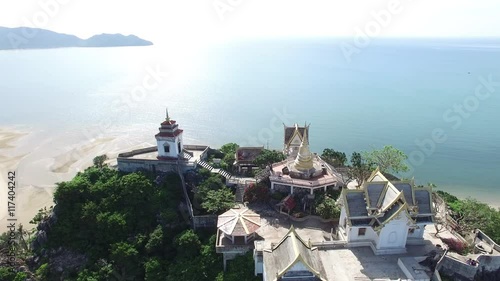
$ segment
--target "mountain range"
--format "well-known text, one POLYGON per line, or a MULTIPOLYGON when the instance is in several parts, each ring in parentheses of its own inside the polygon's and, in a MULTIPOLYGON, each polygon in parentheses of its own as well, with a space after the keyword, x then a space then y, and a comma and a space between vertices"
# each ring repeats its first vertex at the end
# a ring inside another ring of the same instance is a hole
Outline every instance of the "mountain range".
POLYGON ((0 27, 0 50, 21 49, 38 49, 53 48, 76 47, 107 47, 130 46, 146 46, 153 45, 152 42, 142 39, 134 35, 130 35, 126 36, 121 34, 105 34, 95 35, 87 39, 82 39, 74 35, 64 34, 55 32, 48 30, 36 28, 22 27, 14 28, 0 27))

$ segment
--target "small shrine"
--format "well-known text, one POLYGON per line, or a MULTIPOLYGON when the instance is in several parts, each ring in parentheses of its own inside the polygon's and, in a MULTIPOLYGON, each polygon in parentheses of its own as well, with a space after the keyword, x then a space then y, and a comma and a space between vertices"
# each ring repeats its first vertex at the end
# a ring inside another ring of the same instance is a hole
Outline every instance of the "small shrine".
MULTIPOLYGON (((271 174, 270 178, 272 191, 277 187, 285 187, 290 188, 290 193, 293 194, 295 188, 300 188, 309 190, 312 195, 316 189, 322 188, 326 190, 328 186, 337 189, 343 185, 340 174, 332 167, 318 156, 310 151, 309 142, 309 125, 304 125, 302 132, 297 125, 295 131, 292 135, 291 143, 298 139, 302 140, 296 152, 298 153, 290 153, 285 161, 273 164, 271 168, 271 174)), ((287 130, 285 130, 285 142, 287 138, 287 130)), ((295 150, 292 145, 291 152, 295 150)))

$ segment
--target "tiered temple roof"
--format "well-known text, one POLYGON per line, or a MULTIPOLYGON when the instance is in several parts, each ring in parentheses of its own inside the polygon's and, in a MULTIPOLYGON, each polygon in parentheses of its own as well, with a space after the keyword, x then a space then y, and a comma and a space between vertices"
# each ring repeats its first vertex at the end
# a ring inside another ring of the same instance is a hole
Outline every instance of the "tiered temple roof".
POLYGON ((161 127, 159 129, 159 133, 155 135, 156 138, 161 137, 173 138, 179 135, 184 131, 180 129, 179 130, 178 125, 175 120, 170 119, 167 109, 166 114, 166 120, 161 123, 161 127))
POLYGON ((430 188, 416 187, 413 181, 403 181, 391 182, 377 169, 372 174, 364 185, 360 189, 352 190, 344 190, 342 197, 346 208, 348 224, 354 226, 366 225, 371 226, 376 230, 380 230, 380 228, 401 213, 403 213, 410 217, 413 223, 431 223, 433 220, 432 192, 430 188))
MULTIPOLYGON (((325 278, 326 274, 318 255, 317 248, 313 247, 308 243, 301 239, 292 226, 286 235, 276 244, 269 250, 264 250, 263 255, 265 270, 265 280, 274 281, 282 280, 282 277, 296 265, 300 263, 309 272, 313 275, 309 277, 303 277, 295 280, 306 280, 310 281, 319 280, 326 280, 325 278)), ((293 275, 293 271, 287 274, 293 275)))
MULTIPOLYGON (((285 146, 289 146, 294 137, 297 136, 299 137, 301 141, 304 139, 304 135, 308 129, 307 125, 303 127, 298 126, 298 124, 293 125, 295 126, 285 126, 284 131, 284 142, 285 146)), ((308 137, 306 136, 307 141, 308 141, 308 137)))

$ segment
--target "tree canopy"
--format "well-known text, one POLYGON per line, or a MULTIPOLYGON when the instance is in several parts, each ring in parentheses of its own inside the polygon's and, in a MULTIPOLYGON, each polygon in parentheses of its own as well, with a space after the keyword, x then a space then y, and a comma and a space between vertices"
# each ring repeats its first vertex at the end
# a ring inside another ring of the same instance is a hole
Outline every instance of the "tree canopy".
POLYGON ((208 178, 203 181, 198 185, 196 195, 196 201, 200 203, 201 207, 207 212, 213 214, 219 214, 224 212, 228 210, 234 206, 234 195, 231 189, 227 187, 223 182, 220 175, 216 174, 210 174, 208 178))
POLYGON ((385 145, 382 149, 369 151, 370 152, 363 152, 362 155, 366 162, 372 165, 378 166, 381 172, 392 173, 407 172, 409 168, 405 161, 408 158, 406 154, 400 150, 389 145, 385 145))
MULTIPOLYGON (((215 252, 215 235, 193 232, 178 213, 178 207, 183 198, 180 180, 176 174, 164 175, 160 184, 155 182, 156 176, 138 173, 124 174, 104 166, 93 166, 76 175, 73 180, 57 184, 54 199, 57 204, 53 211, 57 214, 57 222, 52 225, 47 235, 48 242, 43 247, 45 252, 56 252, 60 247, 83 255, 88 258, 82 268, 64 270, 63 275, 52 264, 51 256, 45 256, 39 268, 35 268, 36 274, 41 280, 97 281, 118 280, 145 280, 149 281, 170 280, 193 280, 210 281, 215 280, 219 275, 223 276, 222 257, 215 252)), ((27 276, 26 272, 13 273, 0 266, 0 279, 6 281, 25 280, 27 276)), ((224 193, 229 189, 215 178, 205 184, 207 188, 215 186, 224 193)), ((41 214, 35 218, 37 222, 47 218, 47 210, 41 210, 41 214)), ((0 238, 0 251, 7 240, 7 237, 5 233, 0 238)), ((241 280, 253 280, 253 275, 243 276, 241 280)), ((248 268, 254 268, 249 263, 248 268)))
POLYGON ((466 234, 476 228, 480 229, 487 235, 497 243, 500 243, 500 228, 498 227, 500 224, 500 210, 490 207, 488 204, 480 202, 473 198, 460 199, 444 191, 437 191, 436 193, 444 200, 451 211, 452 218, 456 221, 458 229, 455 230, 462 234, 466 234))
POLYGON ((342 167, 346 165, 347 163, 347 158, 345 153, 328 148, 324 149, 322 154, 321 156, 326 162, 335 167, 342 167))
POLYGON ((260 167, 264 167, 273 163, 279 162, 284 160, 285 158, 284 154, 282 152, 274 150, 263 149, 261 153, 258 155, 254 161, 254 164, 260 166, 260 167))
POLYGON ((217 190, 209 190, 206 195, 202 200, 203 201, 201 205, 207 212, 214 214, 220 214, 230 209, 235 205, 234 200, 234 195, 231 190, 227 187, 223 187, 217 190))
POLYGON ((221 167, 228 170, 232 170, 233 164, 235 160, 235 155, 236 151, 239 147, 239 145, 235 143, 226 143, 228 144, 224 144, 220 149, 220 153, 221 151, 224 155, 222 159, 221 167))
POLYGON ((340 214, 340 209, 336 204, 335 200, 327 195, 323 195, 319 196, 315 203, 316 206, 314 211, 324 219, 330 219, 339 218, 340 214))
POLYGON ((372 172, 374 168, 374 165, 366 161, 361 154, 357 152, 353 152, 351 156, 351 165, 348 170, 348 175, 349 179, 353 179, 357 181, 358 186, 361 186, 364 181, 366 181, 372 172))

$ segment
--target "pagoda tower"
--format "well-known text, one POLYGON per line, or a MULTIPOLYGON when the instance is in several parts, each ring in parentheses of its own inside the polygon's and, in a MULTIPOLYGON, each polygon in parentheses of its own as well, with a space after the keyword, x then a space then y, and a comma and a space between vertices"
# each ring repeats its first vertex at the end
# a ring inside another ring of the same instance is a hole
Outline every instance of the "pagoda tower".
POLYGON ((177 124, 175 120, 170 119, 168 109, 166 111, 166 119, 161 123, 161 127, 159 129, 159 133, 155 135, 155 137, 157 142, 158 154, 157 158, 160 160, 171 160, 178 159, 179 155, 182 154, 183 148, 183 143, 182 136, 183 130, 179 129, 179 125, 177 124))
POLYGON ((313 169, 314 167, 314 161, 313 163, 314 156, 311 152, 309 146, 309 144, 307 134, 308 130, 308 126, 305 126, 304 135, 303 134, 302 142, 299 148, 299 150, 293 165, 296 170, 300 171, 307 172, 313 169))

